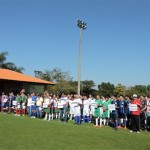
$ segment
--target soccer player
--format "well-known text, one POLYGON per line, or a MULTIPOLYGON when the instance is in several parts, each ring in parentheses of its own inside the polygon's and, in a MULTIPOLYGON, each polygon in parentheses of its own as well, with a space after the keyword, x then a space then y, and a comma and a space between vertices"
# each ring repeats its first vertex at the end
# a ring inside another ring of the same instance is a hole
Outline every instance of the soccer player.
POLYGON ((36 100, 36 114, 38 118, 42 118, 42 110, 43 102, 43 98, 40 93, 39 95, 38 93, 36 100))
POLYGON ((81 122, 81 108, 80 107, 82 104, 81 96, 80 95, 76 95, 74 101, 76 104, 74 107, 75 111, 75 115, 74 113, 75 117, 75 122, 78 126, 81 122))
POLYGON ((54 103, 54 113, 55 119, 57 119, 59 115, 59 111, 58 106, 59 96, 54 95, 53 97, 54 103))
POLYGON ((124 126, 125 130, 127 126, 129 129, 129 125, 131 124, 131 112, 129 110, 129 106, 131 102, 130 98, 127 94, 125 97, 125 105, 124 103, 125 115, 124 126))
POLYGON ((60 122, 64 121, 63 120, 63 114, 64 116, 64 120, 67 124, 68 119, 67 114, 68 100, 67 96, 65 96, 67 95, 63 93, 61 96, 60 101, 60 102, 63 106, 64 107, 59 109, 60 115, 60 122))
POLYGON ((95 119, 95 126, 93 127, 102 127, 102 122, 103 108, 103 101, 101 100, 99 95, 97 95, 96 98, 95 102, 97 103, 97 107, 95 107, 94 115, 95 119), (98 125, 98 118, 100 121, 100 125, 98 125))
POLYGON ((91 104, 94 103, 95 103, 95 99, 94 96, 90 95, 89 94, 89 99, 88 99, 90 103, 90 122, 92 122, 92 120, 94 113, 95 109, 95 105, 91 104))
POLYGON ((32 97, 29 93, 27 99, 27 113, 30 118, 31 116, 31 107, 32 101, 32 97))
POLYGON ((9 100, 8 95, 4 95, 3 99, 4 98, 5 99, 1 101, 3 101, 3 112, 6 113, 7 113, 9 105, 9 101, 7 100, 9 100))
POLYGON ((15 116, 20 116, 21 112, 21 101, 20 94, 17 94, 16 98, 17 106, 16 104, 17 108, 16 106, 16 112, 15 116))
POLYGON ((103 103, 103 123, 104 125, 108 125, 109 123, 110 115, 110 111, 108 109, 108 105, 112 103, 109 101, 109 97, 107 96, 106 95, 105 101, 103 103))
POLYGON ((36 107, 36 103, 37 97, 34 92, 31 94, 31 103, 30 101, 31 109, 31 118, 35 118, 36 116, 36 110, 35 112, 36 107))
POLYGON ((125 104, 123 96, 119 96, 118 100, 119 98, 119 114, 118 121, 119 119, 119 124, 118 128, 121 128, 123 123, 125 124, 125 129, 126 127, 125 117, 124 104, 125 104))
POLYGON ((146 124, 146 99, 144 98, 147 98, 141 95, 140 98, 141 104, 142 104, 140 116, 140 120, 141 126, 145 127, 144 128, 145 131, 146 129, 145 130, 146 124))
POLYGON ((119 107, 119 99, 118 101, 116 96, 112 96, 112 100, 113 99, 111 103, 112 104, 116 105, 115 106, 115 110, 112 110, 111 114, 112 116, 111 115, 113 123, 114 127, 114 128, 117 132, 118 126, 118 115, 119 109, 118 111, 119 107))
POLYGON ((9 113, 12 113, 13 103, 13 102, 15 99, 14 93, 12 92, 10 92, 9 95, 8 99, 9 103, 9 113))
POLYGON ((51 116, 50 112, 51 104, 52 104, 51 99, 52 99, 49 95, 49 93, 46 93, 44 100, 43 106, 45 114, 45 116, 44 120, 46 120, 50 121, 51 120, 51 116))
POLYGON ((6 96, 4 92, 2 92, 1 99, 1 111, 4 112, 4 110, 5 100, 6 96))
POLYGON ((70 113, 70 120, 72 120, 74 116, 75 112, 74 103, 74 96, 73 95, 69 97, 69 101, 70 113))
POLYGON ((87 120, 88 124, 90 122, 90 118, 89 114, 90 110, 90 103, 88 99, 87 100, 87 96, 84 96, 83 99, 84 99, 83 102, 83 123, 87 122, 85 121, 87 120))
POLYGON ((26 106, 27 96, 23 93, 25 92, 22 92, 20 97, 21 101, 21 110, 22 116, 25 116, 26 112, 26 106))

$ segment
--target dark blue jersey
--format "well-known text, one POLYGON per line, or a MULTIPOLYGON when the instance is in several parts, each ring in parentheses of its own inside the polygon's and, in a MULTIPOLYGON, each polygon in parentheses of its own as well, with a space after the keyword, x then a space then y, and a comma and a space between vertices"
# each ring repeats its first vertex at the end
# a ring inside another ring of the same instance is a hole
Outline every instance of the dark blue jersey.
POLYGON ((126 115, 130 114, 129 107, 129 106, 131 102, 131 100, 125 100, 124 103, 125 101, 124 107, 125 105, 124 110, 125 108, 125 113, 126 115))
POLYGON ((125 103, 124 100, 120 100, 119 103, 119 109, 120 107, 119 112, 124 114, 125 110, 124 112, 124 107, 125 103))
POLYGON ((111 104, 115 104, 116 109, 112 111, 112 114, 118 114, 119 101, 117 100, 112 100, 111 104))
POLYGON ((8 100, 9 104, 9 108, 10 107, 12 106, 12 102, 15 100, 15 96, 9 96, 8 100))

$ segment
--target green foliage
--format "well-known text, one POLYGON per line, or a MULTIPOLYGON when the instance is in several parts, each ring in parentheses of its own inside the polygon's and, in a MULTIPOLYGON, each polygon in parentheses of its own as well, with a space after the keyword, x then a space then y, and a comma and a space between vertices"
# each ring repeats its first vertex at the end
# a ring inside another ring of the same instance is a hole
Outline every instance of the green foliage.
POLYGON ((93 93, 93 89, 95 86, 95 84, 93 80, 85 80, 81 82, 81 91, 83 95, 88 95, 93 93))
POLYGON ((7 58, 6 57, 8 54, 8 52, 1 52, 0 55, 0 68, 12 70, 17 72, 22 73, 25 69, 22 67, 17 67, 14 63, 10 62, 6 62, 7 58))
POLYGON ((51 91, 53 93, 59 94, 64 93, 68 93, 66 94, 72 93, 76 93, 77 89, 76 91, 77 87, 77 86, 74 85, 72 81, 67 81, 61 80, 54 85, 49 87, 49 91, 51 91))
MULTIPOLYGON (((94 81, 92 80, 83 80, 85 81, 81 81, 81 94, 84 95, 88 95, 90 94, 95 95, 99 94, 104 96, 116 94, 114 95, 128 95, 132 96, 135 92, 136 93, 139 95, 150 95, 150 85, 146 86, 142 85, 135 86, 133 87, 127 88, 121 84, 119 84, 116 86, 113 84, 109 82, 106 82, 108 83, 103 82, 99 85, 98 86, 98 90, 94 89, 95 85, 94 81)), ((72 76, 71 78, 68 72, 63 72, 61 69, 55 68, 51 70, 47 70, 43 72, 41 71, 35 71, 35 76, 42 79, 53 82, 56 82, 56 85, 52 86, 49 87, 49 91, 53 93, 57 93, 59 94, 63 92, 68 93, 77 93, 77 88, 78 82, 73 80, 72 76)))
POLYGON ((115 88, 114 84, 109 83, 111 82, 106 83, 102 82, 99 86, 98 84, 99 93, 100 91, 101 95, 105 96, 109 95, 113 95, 114 93, 115 88))
POLYGON ((53 82, 69 81, 72 81, 72 79, 69 74, 69 72, 64 72, 60 69, 59 68, 55 68, 51 70, 47 70, 43 72, 41 71, 35 71, 37 70, 34 71, 35 75, 35 77, 41 78, 41 79, 53 82))
POLYGON ((133 149, 140 150, 148 150, 150 145, 149 142, 149 137, 150 137, 149 133, 141 132, 140 134, 134 133, 129 133, 129 130, 120 129, 116 132, 109 127, 95 128, 94 129, 93 124, 84 124, 77 126, 72 121, 67 123, 59 123, 57 119, 49 122, 38 119, 33 119, 26 117, 17 117, 9 115, 0 114, 0 121, 1 119, 0 128, 0 138, 1 144, 0 149, 3 150, 42 150, 52 149, 63 150, 78 150, 76 149, 83 150, 90 150, 92 149, 97 150, 101 149, 102 150, 135 150, 133 149))
MULTIPOLYGON (((44 88, 43 85, 30 85, 30 88, 25 88, 28 89, 29 93, 34 93, 32 92, 37 93, 43 93, 44 92, 44 88)), ((29 86, 28 85, 28 87, 29 87, 29 86)))
POLYGON ((116 95, 125 95, 126 89, 126 87, 121 84, 119 84, 115 87, 114 92, 116 95))

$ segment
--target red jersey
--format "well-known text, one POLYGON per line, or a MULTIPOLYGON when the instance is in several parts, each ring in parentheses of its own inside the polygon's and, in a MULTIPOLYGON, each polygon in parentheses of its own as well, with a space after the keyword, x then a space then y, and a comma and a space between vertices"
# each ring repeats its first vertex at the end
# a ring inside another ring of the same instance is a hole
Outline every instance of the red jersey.
POLYGON ((137 111, 132 111, 131 114, 134 115, 140 115, 140 106, 138 105, 142 105, 140 100, 138 99, 134 99, 136 100, 132 100, 131 104, 137 104, 137 111))

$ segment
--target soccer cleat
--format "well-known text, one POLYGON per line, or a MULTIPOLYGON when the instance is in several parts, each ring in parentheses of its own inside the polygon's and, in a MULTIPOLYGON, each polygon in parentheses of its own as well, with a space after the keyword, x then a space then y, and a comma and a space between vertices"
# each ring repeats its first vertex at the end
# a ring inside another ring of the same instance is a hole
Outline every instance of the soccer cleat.
POLYGON ((124 129, 127 129, 125 126, 124 129))
POLYGON ((123 128, 120 126, 118 126, 118 129, 123 128))
POLYGON ((138 134, 141 132, 137 131, 138 134))

